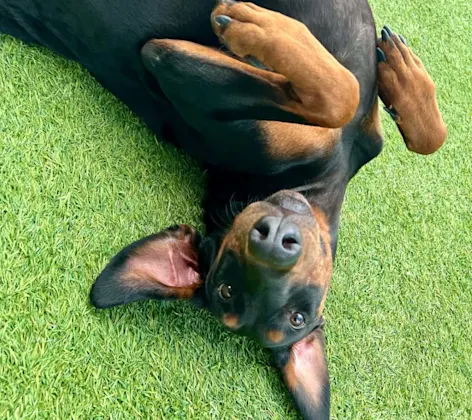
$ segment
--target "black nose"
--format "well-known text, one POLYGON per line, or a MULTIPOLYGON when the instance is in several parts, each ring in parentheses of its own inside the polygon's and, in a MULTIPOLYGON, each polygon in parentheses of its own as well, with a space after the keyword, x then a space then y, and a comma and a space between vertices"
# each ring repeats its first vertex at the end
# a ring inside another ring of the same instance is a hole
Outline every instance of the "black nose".
POLYGON ((298 260, 301 254, 302 246, 301 234, 297 225, 291 222, 285 222, 281 217, 265 216, 255 224, 249 235, 249 250, 256 258, 276 268, 287 268, 294 265, 298 260))

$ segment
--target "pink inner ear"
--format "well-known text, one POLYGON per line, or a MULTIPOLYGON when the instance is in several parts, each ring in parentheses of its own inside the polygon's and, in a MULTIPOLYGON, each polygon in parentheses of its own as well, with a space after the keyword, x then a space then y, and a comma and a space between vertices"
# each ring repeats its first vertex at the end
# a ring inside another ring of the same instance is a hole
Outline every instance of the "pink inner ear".
POLYGON ((171 272, 167 279, 162 271, 163 276, 161 282, 164 285, 170 287, 186 287, 200 282, 200 276, 197 270, 198 264, 196 252, 192 248, 190 244, 185 243, 185 250, 175 244, 168 245, 168 252, 169 268, 171 272))
POLYGON ((129 278, 140 279, 144 281, 150 281, 164 287, 173 288, 193 288, 202 282, 198 270, 198 259, 197 252, 191 244, 184 240, 168 239, 148 243, 133 255, 128 260, 124 275, 129 278))
POLYGON ((308 368, 313 367, 313 365, 319 363, 319 357, 323 355, 323 350, 319 343, 311 339, 310 335, 309 335, 293 345, 292 349, 294 366, 301 372, 308 368))
POLYGON ((322 332, 316 330, 292 346, 291 353, 287 367, 285 369, 285 376, 289 387, 292 391, 298 389, 302 388, 306 394, 310 396, 311 402, 318 407, 322 399, 323 387, 327 381, 328 375, 327 367, 324 354, 322 332))

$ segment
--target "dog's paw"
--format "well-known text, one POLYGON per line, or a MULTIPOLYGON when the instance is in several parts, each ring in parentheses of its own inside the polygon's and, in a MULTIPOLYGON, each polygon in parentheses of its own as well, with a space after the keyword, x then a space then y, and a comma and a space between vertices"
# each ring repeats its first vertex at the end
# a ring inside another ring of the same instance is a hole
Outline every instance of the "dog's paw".
POLYGON ((435 85, 421 61, 409 48, 404 37, 396 34, 386 26, 381 30, 381 36, 377 42, 378 77, 379 95, 385 105, 385 109, 392 118, 396 122, 409 150, 422 154, 428 154, 434 152, 444 143, 447 131, 438 108, 435 93, 435 85))
POLYGON ((236 56, 246 62, 262 69, 265 77, 267 69, 281 77, 277 82, 285 102, 284 107, 294 114, 302 117, 302 121, 321 127, 340 129, 353 118, 359 103, 359 83, 352 73, 342 66, 308 29, 303 23, 277 12, 269 10, 248 2, 236 2, 232 0, 220 0, 211 17, 213 28, 220 41, 236 56))
POLYGON ((434 97, 434 84, 421 62, 412 52, 407 46, 406 39, 401 35, 397 35, 386 25, 381 32, 381 36, 377 42, 377 56, 379 72, 379 86, 381 93, 381 98, 390 114, 396 120, 399 116, 395 109, 402 106, 402 102, 406 102, 412 99, 420 91, 429 91, 434 97))
POLYGON ((300 22, 279 13, 263 8, 252 3, 229 0, 221 0, 213 11, 211 18, 213 28, 221 43, 225 45, 232 53, 257 67, 265 69, 274 69, 275 62, 274 51, 284 48, 291 42, 299 42, 309 44, 311 35, 305 25, 300 22))

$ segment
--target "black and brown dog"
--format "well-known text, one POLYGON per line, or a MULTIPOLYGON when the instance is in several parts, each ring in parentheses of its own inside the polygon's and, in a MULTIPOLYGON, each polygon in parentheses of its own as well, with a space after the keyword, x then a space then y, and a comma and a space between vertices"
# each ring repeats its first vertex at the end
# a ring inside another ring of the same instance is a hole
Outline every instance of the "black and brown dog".
POLYGON ((82 63, 100 83, 123 101, 151 127, 159 138, 178 145, 203 163, 209 175, 205 203, 207 234, 201 237, 192 227, 180 225, 137 241, 116 255, 95 282, 90 296, 94 306, 104 308, 145 299, 191 299, 205 306, 232 331, 255 338, 265 347, 271 348, 297 406, 306 419, 329 417, 329 384, 327 364, 324 355, 323 310, 330 281, 337 242, 340 211, 347 184, 359 169, 382 151, 378 95, 386 105, 410 150, 424 154, 432 153, 443 144, 447 133, 436 103, 434 85, 419 59, 411 51, 403 38, 384 28, 378 41, 371 11, 366 0, 260 0, 255 3, 207 0, 92 0, 0 0, 0 30, 30 43, 41 44, 66 57, 82 63))

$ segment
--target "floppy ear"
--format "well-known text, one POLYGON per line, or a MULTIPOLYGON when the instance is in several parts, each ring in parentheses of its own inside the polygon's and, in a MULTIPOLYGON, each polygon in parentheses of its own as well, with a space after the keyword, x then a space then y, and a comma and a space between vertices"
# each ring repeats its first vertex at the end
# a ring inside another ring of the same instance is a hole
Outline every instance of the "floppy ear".
POLYGON ((316 329, 307 336, 293 345, 288 352, 280 353, 275 353, 276 361, 280 368, 285 382, 290 391, 291 395, 304 419, 317 420, 329 419, 330 411, 330 389, 329 376, 327 362, 325 355, 325 344, 323 326, 316 329))
POLYGON ((198 261, 198 249, 200 237, 192 227, 185 225, 177 225, 158 233, 144 238, 133 243, 122 250, 112 259, 95 281, 90 294, 91 303, 98 308, 106 308, 141 300, 154 299, 191 299, 203 283, 200 273, 198 261))

